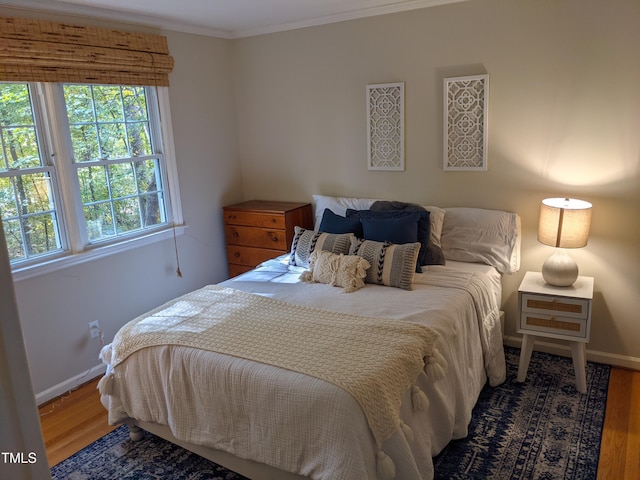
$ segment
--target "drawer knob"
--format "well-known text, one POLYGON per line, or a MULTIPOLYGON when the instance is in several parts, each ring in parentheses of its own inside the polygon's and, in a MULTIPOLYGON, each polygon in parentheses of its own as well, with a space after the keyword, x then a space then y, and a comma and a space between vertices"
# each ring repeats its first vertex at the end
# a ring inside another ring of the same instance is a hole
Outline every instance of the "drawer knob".
POLYGON ((237 230, 232 230, 232 236, 236 238, 240 237, 239 236, 239 234, 237 230))
POLYGON ((240 256, 240 254, 237 250, 235 253, 234 251, 234 256, 235 258, 239 258, 240 256))

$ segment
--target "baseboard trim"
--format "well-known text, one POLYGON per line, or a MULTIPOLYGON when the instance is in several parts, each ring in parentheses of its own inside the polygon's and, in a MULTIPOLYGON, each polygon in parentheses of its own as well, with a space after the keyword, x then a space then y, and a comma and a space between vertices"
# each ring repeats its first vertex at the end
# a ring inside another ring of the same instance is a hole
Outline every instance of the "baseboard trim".
MULTIPOLYGON (((601 363, 623 368, 640 371, 640 358, 587 349, 586 354, 587 361, 591 361, 597 363, 601 363)), ((569 345, 565 345, 547 342, 537 336, 534 349, 548 353, 554 354, 567 357, 571 357, 571 350, 569 345)), ((520 348, 522 343, 522 338, 514 336, 503 336, 504 345, 520 348)))
POLYGON ((100 364, 91 368, 85 372, 70 378, 41 392, 36 394, 36 404, 39 406, 68 392, 91 380, 100 375, 103 375, 106 371, 106 365, 100 364))

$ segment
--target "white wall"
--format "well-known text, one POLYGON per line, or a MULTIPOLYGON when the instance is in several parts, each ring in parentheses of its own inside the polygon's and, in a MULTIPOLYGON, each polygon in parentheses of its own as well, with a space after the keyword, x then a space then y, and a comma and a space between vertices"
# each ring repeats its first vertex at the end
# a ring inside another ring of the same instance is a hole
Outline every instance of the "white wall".
MULTIPOLYGON (((504 298, 507 315, 506 335, 516 336, 517 287, 526 270, 538 270, 553 250, 535 241, 540 200, 550 196, 570 196, 591 201, 594 206, 590 245, 572 252, 584 275, 595 276, 595 295, 590 350, 604 353, 606 359, 640 368, 640 209, 640 27, 640 4, 635 0, 579 0, 545 1, 475 0, 467 2, 237 40, 232 44, 239 142, 245 197, 287 200, 309 200, 312 194, 379 197, 446 206, 471 206, 518 211, 523 223, 522 270, 505 278, 504 298), (442 168, 442 78, 483 73, 490 75, 488 172, 444 172, 442 168), (405 172, 378 172, 366 170, 366 84, 405 81, 405 172)), ((591 358, 603 359, 592 351, 591 358)))

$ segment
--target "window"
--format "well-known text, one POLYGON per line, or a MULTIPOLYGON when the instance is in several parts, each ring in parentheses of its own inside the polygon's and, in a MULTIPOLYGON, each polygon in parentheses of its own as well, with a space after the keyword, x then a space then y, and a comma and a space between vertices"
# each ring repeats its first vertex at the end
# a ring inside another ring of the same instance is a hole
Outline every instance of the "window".
POLYGON ((9 249, 9 257, 14 269, 30 267, 58 258, 120 244, 126 241, 169 229, 172 224, 182 220, 178 205, 171 210, 168 186, 171 182, 173 194, 177 193, 173 156, 164 151, 163 134, 170 137, 170 120, 160 124, 160 108, 163 112, 162 118, 169 119, 166 89, 149 87, 106 85, 0 83, 0 140, 2 148, 0 159, 0 212, 9 249))

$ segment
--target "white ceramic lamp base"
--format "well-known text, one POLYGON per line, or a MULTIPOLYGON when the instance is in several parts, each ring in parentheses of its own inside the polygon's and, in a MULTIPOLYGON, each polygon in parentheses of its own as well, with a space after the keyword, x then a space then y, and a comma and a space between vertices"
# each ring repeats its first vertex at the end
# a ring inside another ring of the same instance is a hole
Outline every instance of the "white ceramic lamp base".
POLYGON ((578 267, 575 261, 563 250, 558 250, 545 261, 542 267, 542 275, 547 284, 564 287, 572 285, 578 277, 578 267))

